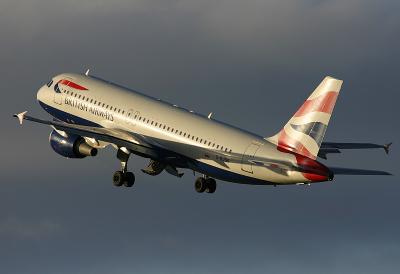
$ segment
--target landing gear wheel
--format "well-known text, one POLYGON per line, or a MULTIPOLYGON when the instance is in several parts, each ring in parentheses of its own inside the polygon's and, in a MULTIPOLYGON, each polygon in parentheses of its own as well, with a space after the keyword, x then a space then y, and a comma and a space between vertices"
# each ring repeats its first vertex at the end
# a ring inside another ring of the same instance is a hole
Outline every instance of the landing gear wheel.
POLYGON ((207 188, 206 181, 204 178, 200 177, 196 179, 195 184, 194 186, 196 191, 199 193, 203 193, 206 189, 207 188))
POLYGON ((135 177, 133 173, 131 172, 127 172, 125 175, 125 179, 123 184, 124 184, 125 187, 131 187, 133 186, 135 181, 135 177))
POLYGON ((124 175, 122 171, 116 171, 113 176, 113 185, 118 187, 122 186, 122 185, 124 182, 124 175))
POLYGON ((204 190, 208 193, 214 193, 216 189, 216 181, 212 178, 208 178, 204 181, 206 181, 206 190, 204 190))

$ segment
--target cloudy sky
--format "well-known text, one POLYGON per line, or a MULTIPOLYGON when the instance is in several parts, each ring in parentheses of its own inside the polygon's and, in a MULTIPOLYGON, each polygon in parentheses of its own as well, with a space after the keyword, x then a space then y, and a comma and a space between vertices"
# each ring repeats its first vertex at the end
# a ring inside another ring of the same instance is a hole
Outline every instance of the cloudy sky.
POLYGON ((345 0, 200 0, 113 0, 74 0, 70 1, 30 0, 0 0, 0 78, 2 85, 0 115, 2 124, 0 164, 0 273, 313 273, 397 273, 400 266, 400 186, 397 177, 399 162, 399 118, 400 6, 399 1, 345 0), (146 176, 139 171, 147 162, 133 156, 129 167, 136 172, 137 180, 134 189, 114 188, 110 178, 119 165, 112 149, 102 150, 96 158, 79 160, 64 159, 52 151, 48 143, 49 127, 26 123, 22 128, 10 115, 25 110, 38 117, 49 118, 36 102, 36 90, 54 75, 63 72, 84 72, 89 67, 94 74, 202 113, 215 112, 215 118, 268 137, 278 131, 324 76, 329 75, 345 80, 325 139, 330 141, 395 142, 390 155, 380 150, 350 151, 330 157, 327 165, 387 170, 396 176, 336 177, 334 181, 305 187, 293 186, 276 188, 219 183, 215 195, 199 195, 193 189, 194 176, 188 171, 181 180, 165 174, 155 177, 146 176))

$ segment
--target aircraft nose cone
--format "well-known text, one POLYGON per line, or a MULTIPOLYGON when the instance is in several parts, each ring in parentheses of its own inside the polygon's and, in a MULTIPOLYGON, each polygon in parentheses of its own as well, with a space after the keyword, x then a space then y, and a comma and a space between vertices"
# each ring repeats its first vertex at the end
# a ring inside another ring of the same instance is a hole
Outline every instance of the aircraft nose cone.
POLYGON ((42 102, 44 101, 45 97, 45 86, 44 86, 40 88, 37 93, 37 101, 42 102))

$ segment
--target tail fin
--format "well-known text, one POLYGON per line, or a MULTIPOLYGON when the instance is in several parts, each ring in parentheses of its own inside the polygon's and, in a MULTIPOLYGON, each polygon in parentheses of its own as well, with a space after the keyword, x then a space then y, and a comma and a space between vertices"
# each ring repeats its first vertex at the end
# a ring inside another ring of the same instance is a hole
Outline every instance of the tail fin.
POLYGON ((277 145, 278 149, 291 151, 313 159, 316 159, 332 113, 338 95, 343 81, 330 77, 325 77, 324 79, 279 133, 271 137, 266 139, 277 145))

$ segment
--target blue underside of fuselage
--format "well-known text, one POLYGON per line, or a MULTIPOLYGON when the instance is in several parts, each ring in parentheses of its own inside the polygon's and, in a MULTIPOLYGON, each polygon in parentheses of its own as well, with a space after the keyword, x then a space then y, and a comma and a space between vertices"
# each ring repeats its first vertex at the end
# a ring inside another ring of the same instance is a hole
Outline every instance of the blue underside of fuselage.
MULTIPOLYGON (((243 184, 262 185, 272 185, 273 183, 242 175, 223 169, 194 160, 196 166, 195 171, 220 180, 243 184)), ((98 124, 63 111, 50 106, 40 101, 38 101, 42 108, 55 118, 61 121, 72 124, 95 127, 102 127, 98 124)))

